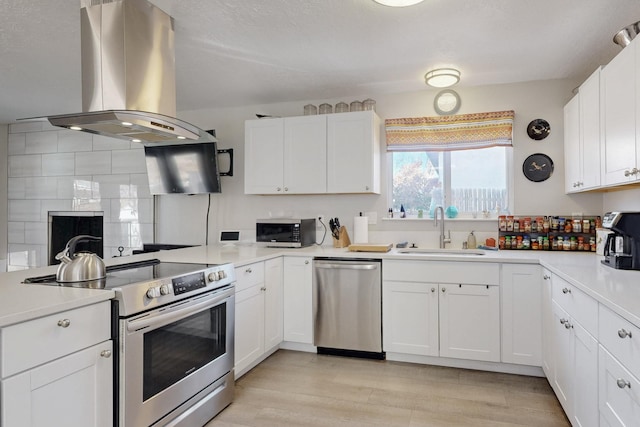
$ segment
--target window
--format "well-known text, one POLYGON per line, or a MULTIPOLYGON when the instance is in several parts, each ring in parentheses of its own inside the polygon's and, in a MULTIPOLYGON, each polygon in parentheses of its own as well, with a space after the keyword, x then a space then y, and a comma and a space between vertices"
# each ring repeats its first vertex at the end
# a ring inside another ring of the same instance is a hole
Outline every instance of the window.
POLYGON ((483 211, 510 211, 509 185, 510 181, 511 147, 491 147, 471 150, 449 151, 399 151, 390 153, 392 166, 391 198, 394 211, 399 211, 402 204, 408 216, 417 216, 422 209, 424 217, 432 217, 434 208, 440 204, 444 207, 453 206, 457 208, 460 217, 470 217, 481 216, 483 211))
POLYGON ((512 131, 514 110, 444 116, 389 119, 385 120, 387 149, 390 153, 392 169, 391 190, 391 205, 396 212, 402 205, 408 216, 425 216, 432 217, 436 206, 455 207, 460 217, 475 217, 485 212, 504 212, 513 210, 511 198, 512 131))

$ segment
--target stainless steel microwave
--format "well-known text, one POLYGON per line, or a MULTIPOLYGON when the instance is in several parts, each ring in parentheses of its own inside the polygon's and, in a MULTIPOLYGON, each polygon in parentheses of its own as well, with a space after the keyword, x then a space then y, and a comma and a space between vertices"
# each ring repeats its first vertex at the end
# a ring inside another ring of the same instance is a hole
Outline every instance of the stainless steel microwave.
POLYGON ((274 218, 268 219, 259 219, 256 223, 256 243, 265 243, 269 247, 282 247, 297 248, 309 246, 316 242, 315 222, 315 218, 307 219, 274 218))

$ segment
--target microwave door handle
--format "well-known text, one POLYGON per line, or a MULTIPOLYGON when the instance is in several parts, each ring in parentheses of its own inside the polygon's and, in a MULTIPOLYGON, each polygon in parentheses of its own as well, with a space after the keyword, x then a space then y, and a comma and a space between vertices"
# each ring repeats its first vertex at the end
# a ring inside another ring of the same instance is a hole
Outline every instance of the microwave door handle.
POLYGON ((212 307, 220 303, 234 294, 234 289, 232 288, 220 294, 209 296, 202 300, 183 306, 179 305, 167 312, 157 313, 152 313, 145 317, 128 321, 126 326, 128 332, 134 332, 151 326, 158 327, 190 316, 199 312, 208 307, 212 307))

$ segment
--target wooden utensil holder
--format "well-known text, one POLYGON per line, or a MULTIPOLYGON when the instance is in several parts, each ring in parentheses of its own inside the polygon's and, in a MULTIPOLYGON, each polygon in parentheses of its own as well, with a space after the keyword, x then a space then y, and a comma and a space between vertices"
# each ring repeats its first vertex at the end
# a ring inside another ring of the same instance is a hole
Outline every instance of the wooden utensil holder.
POLYGON ((336 248, 341 248, 348 247, 351 243, 349 236, 345 227, 341 225, 339 233, 339 237, 337 240, 334 236, 333 241, 333 246, 336 248))

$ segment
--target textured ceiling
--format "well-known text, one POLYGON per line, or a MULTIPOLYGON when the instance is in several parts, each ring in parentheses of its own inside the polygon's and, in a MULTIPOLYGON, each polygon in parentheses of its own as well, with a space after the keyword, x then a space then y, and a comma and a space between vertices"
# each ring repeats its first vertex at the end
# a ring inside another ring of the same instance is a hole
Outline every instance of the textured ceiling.
MULTIPOLYGON (((462 71, 462 86, 567 78, 583 79, 599 65, 607 63, 621 49, 612 42, 613 35, 621 28, 640 19, 640 1, 631 0, 427 0, 415 6, 395 9, 379 5, 371 0, 150 0, 176 19, 176 63, 178 111, 290 101, 299 101, 347 96, 375 97, 378 93, 400 92, 425 89, 423 73, 438 66, 451 65, 462 71)), ((79 16, 80 0, 0 0, 0 123, 9 123, 19 118, 76 112, 81 110, 79 16)))

